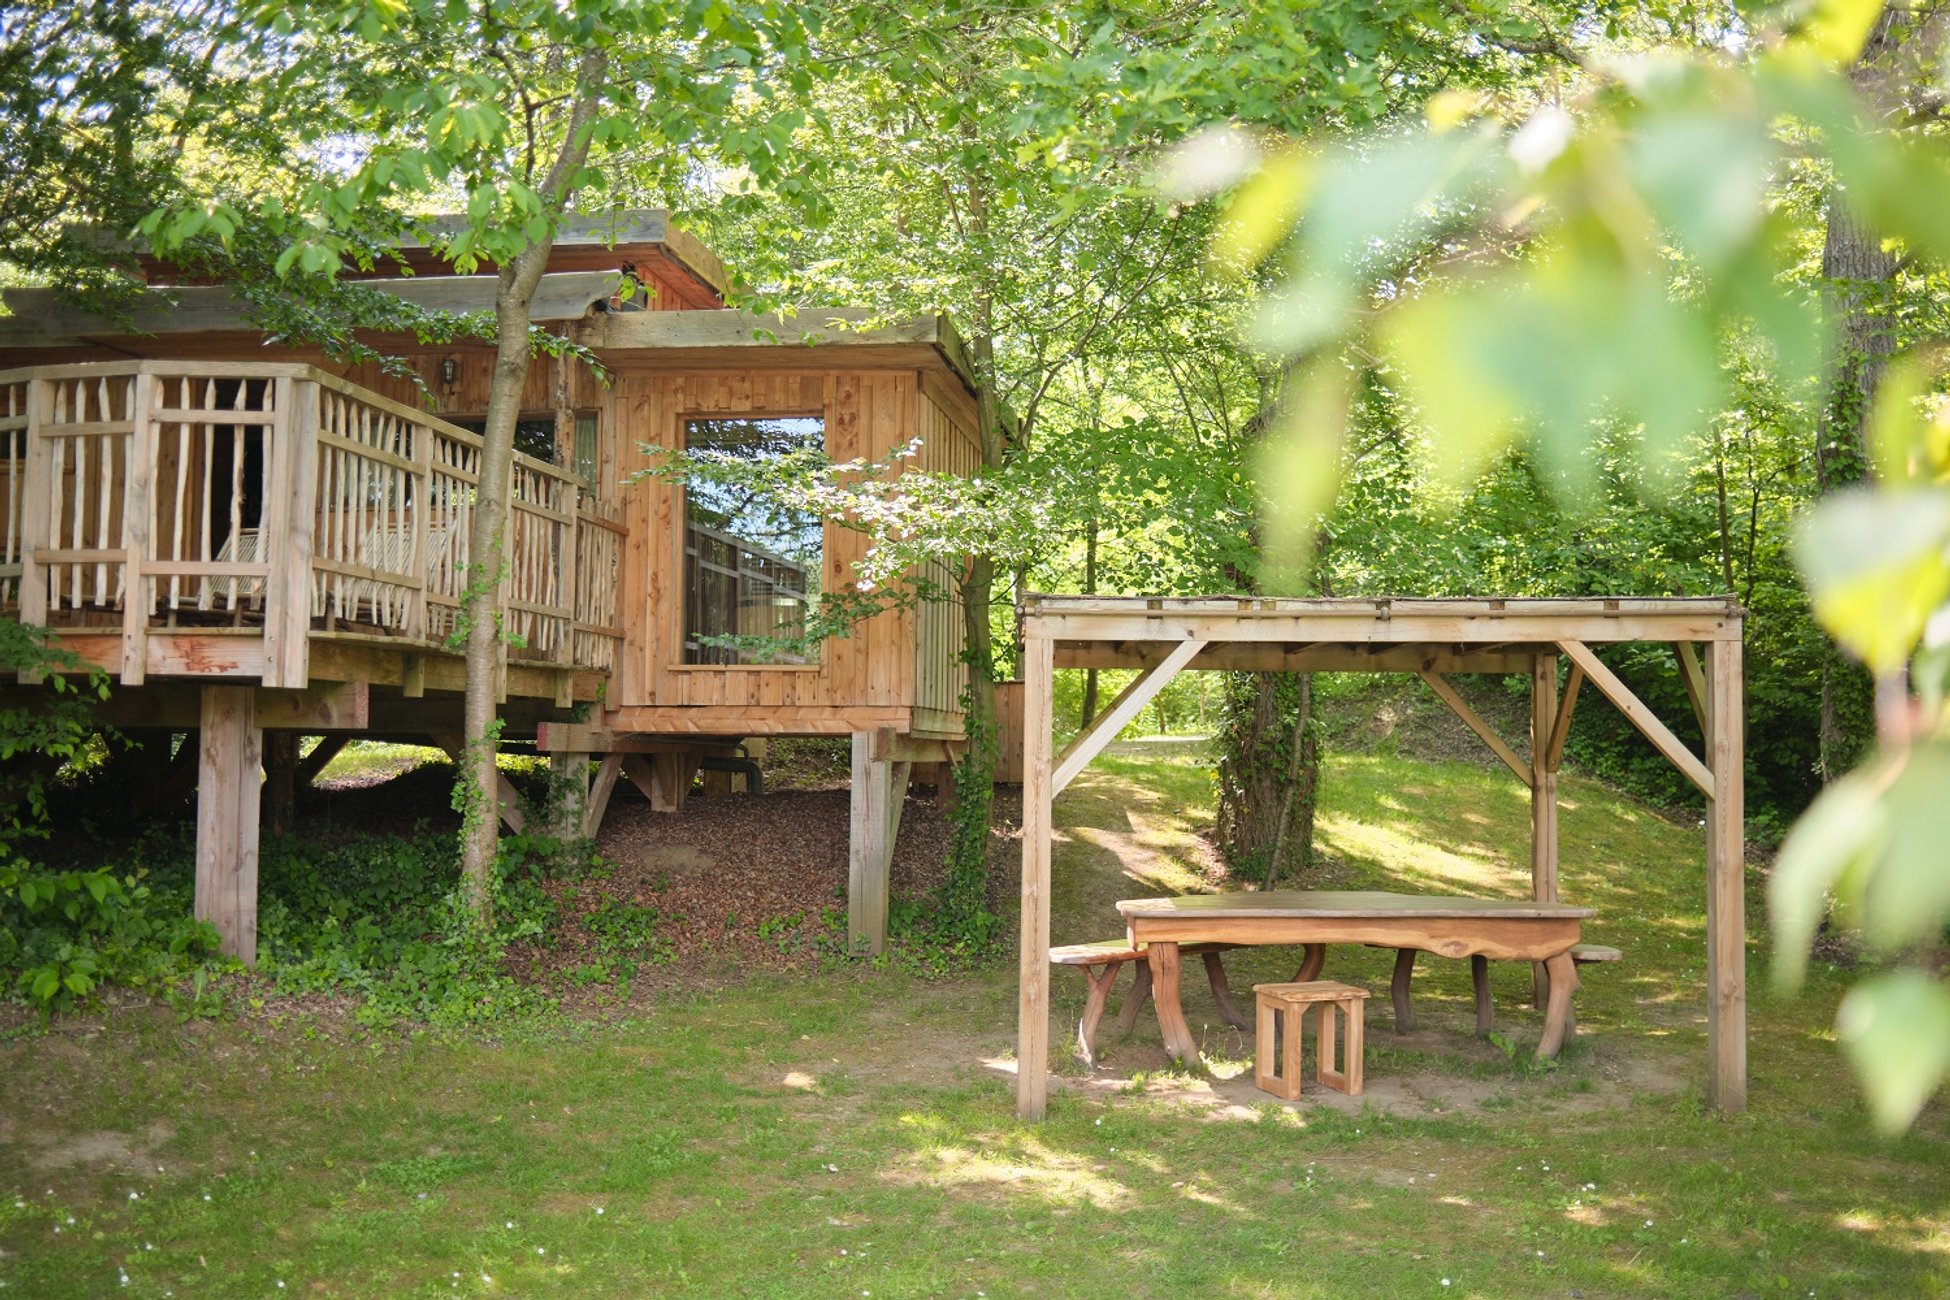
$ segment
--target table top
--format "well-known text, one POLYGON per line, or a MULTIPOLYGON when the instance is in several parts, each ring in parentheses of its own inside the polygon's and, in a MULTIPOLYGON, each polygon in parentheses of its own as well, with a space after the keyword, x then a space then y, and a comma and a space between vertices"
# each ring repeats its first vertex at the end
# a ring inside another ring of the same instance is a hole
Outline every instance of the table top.
POLYGON ((1324 891, 1274 890, 1120 900, 1116 907, 1126 918, 1312 917, 1333 918, 1378 918, 1585 919, 1595 915, 1594 909, 1563 904, 1441 895, 1400 894, 1371 891, 1324 891))

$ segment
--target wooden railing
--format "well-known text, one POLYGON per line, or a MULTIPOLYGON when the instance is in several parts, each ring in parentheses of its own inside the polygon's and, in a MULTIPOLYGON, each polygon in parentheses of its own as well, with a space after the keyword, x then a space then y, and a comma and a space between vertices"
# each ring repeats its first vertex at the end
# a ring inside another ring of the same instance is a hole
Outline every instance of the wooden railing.
MULTIPOLYGON (((49 367, 0 373, 0 606, 39 626, 122 630, 122 680, 142 681, 149 638, 222 628, 262 631, 265 685, 303 685, 313 632, 362 632, 439 645, 454 635, 470 574, 471 530, 482 459, 479 436, 301 364, 146 361, 49 367)), ((566 470, 517 454, 507 487, 510 515, 497 598, 514 659, 608 670, 618 644, 617 571, 621 526, 578 504, 578 481, 566 470)))

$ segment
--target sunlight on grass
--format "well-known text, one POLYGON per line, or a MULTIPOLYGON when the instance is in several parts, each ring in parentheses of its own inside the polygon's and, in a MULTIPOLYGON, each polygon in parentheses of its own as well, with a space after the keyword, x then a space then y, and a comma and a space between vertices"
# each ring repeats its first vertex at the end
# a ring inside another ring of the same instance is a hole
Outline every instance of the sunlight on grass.
POLYGON ((1326 815, 1317 820, 1317 834, 1320 845, 1332 853, 1380 865, 1406 883, 1433 886, 1437 892, 1511 891, 1527 883, 1527 871, 1520 874, 1505 860, 1446 849, 1416 835, 1409 824, 1385 825, 1341 815, 1326 815))
POLYGON ((1033 1196, 1054 1204, 1085 1203, 1104 1210, 1121 1210, 1134 1200, 1130 1188, 1095 1168, 1083 1158, 1059 1152, 1033 1136, 1017 1139, 1009 1152, 961 1145, 940 1146, 918 1154, 925 1166, 884 1173, 883 1178, 923 1182, 953 1190, 981 1189, 1033 1196))

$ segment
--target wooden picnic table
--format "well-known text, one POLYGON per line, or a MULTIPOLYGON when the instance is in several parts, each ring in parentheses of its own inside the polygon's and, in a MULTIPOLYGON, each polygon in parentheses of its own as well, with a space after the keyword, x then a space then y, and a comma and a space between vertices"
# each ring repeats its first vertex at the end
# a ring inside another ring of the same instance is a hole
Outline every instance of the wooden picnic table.
POLYGON ((1179 944, 1300 945, 1306 951, 1296 981, 1318 976, 1328 943, 1355 943, 1432 952, 1452 959, 1472 956, 1543 963, 1550 977, 1545 1029, 1536 1054, 1553 1058, 1561 1047, 1569 1021, 1570 1001, 1578 982, 1571 950, 1579 941, 1582 921, 1594 915, 1593 909, 1553 903, 1361 891, 1270 890, 1118 901, 1132 946, 1143 945, 1152 977, 1152 992, 1166 1046, 1178 1059, 1196 1061, 1200 1053, 1183 1014, 1179 984, 1179 944))

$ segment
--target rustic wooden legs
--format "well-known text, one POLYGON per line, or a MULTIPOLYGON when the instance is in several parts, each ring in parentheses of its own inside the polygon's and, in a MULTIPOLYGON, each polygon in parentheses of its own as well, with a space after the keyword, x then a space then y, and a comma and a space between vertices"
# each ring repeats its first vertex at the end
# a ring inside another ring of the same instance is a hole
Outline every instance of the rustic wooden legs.
POLYGON ((1490 988, 1487 956, 1476 954, 1470 957, 1471 970, 1476 1010, 1476 1032, 1480 1035, 1488 1035, 1493 1030, 1493 1004, 1490 988))
POLYGON ((891 862, 912 765, 873 757, 873 732, 856 732, 852 738, 852 782, 849 866, 849 952, 879 954, 885 947, 891 862))
POLYGON ((1208 951, 1202 955, 1204 964, 1214 999, 1223 1018, 1236 1029, 1244 1030, 1252 1027, 1252 1022, 1238 1006, 1231 993, 1223 965, 1217 952, 1208 951))
POLYGON ((1191 1063, 1200 1061, 1200 1051, 1183 1013, 1180 992, 1180 962, 1179 945, 1174 942, 1152 942, 1145 949, 1152 976, 1152 995, 1156 1006, 1165 1045, 1175 1059, 1191 1063))
POLYGON ((1571 1000, 1579 982, 1573 956, 1567 951, 1549 959, 1544 963, 1548 976, 1548 996, 1544 1032, 1536 1053, 1541 1058, 1554 1058, 1560 1050, 1568 1031, 1571 1000))
POLYGON ((1301 965, 1297 970, 1292 982, 1309 982, 1317 980, 1324 965, 1326 945, 1318 943, 1303 945, 1303 957, 1301 965))
POLYGON ((261 751, 262 733, 255 724, 255 696, 251 687, 203 687, 199 757, 196 868, 194 914, 216 926, 222 951, 252 966, 256 955, 261 751))
POLYGON ((1134 1028, 1141 1009, 1151 996, 1153 979, 1149 961, 1140 960, 1136 965, 1136 977, 1132 988, 1127 994, 1121 1008, 1116 1027, 1120 1034, 1129 1034, 1134 1028))
POLYGON ((1096 1065, 1094 1043, 1096 1032, 1105 1011, 1109 994, 1123 963, 1111 963, 1100 967, 1082 967, 1082 971, 1090 987, 1085 1008, 1078 1027, 1078 1041, 1079 1053, 1087 1067, 1096 1065))
POLYGON ((1398 949, 1391 984, 1391 996, 1395 1019, 1395 1029, 1397 1033, 1408 1033, 1413 1027, 1410 999, 1410 983, 1418 950, 1411 948, 1398 949))

